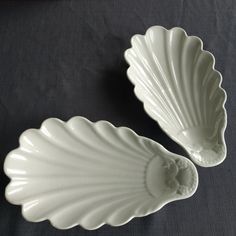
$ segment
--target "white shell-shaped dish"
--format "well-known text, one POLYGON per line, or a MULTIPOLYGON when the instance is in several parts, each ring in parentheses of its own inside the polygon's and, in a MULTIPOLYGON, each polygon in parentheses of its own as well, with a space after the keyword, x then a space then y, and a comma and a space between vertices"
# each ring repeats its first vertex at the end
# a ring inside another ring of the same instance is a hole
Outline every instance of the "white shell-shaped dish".
POLYGON ((130 65, 127 72, 129 80, 135 85, 134 91, 139 100, 143 102, 145 111, 155 120, 159 123, 160 127, 174 140, 185 148, 194 162, 199 165, 205 167, 211 167, 219 164, 226 158, 226 147, 224 136, 227 121, 225 108, 226 94, 221 86, 222 78, 220 73, 214 69, 215 60, 212 54, 204 50, 202 41, 198 37, 192 36, 188 36, 184 30, 180 28, 175 28, 168 30, 160 26, 153 26, 147 30, 146 35, 134 35, 131 40, 132 48, 125 50, 125 59, 130 65))
POLYGON ((75 117, 66 122, 53 118, 45 120, 40 129, 29 129, 20 136, 20 147, 10 152, 6 158, 4 166, 5 173, 10 177, 11 181, 6 189, 6 197, 10 203, 22 205, 22 215, 29 221, 38 222, 48 219, 56 228, 65 229, 78 225, 90 230, 95 229, 106 223, 113 226, 123 225, 134 217, 140 217, 155 212, 169 202, 190 197, 195 192, 198 185, 198 174, 192 162, 181 156, 169 152, 159 144, 147 138, 139 136, 129 129, 124 127, 117 128, 105 121, 93 123, 82 117, 75 117))

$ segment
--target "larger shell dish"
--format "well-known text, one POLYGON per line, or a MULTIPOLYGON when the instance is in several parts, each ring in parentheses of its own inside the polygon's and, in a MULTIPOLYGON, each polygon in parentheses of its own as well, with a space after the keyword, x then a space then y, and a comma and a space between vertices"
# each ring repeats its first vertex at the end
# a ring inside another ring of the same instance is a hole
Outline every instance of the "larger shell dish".
POLYGON ((226 93, 221 87, 222 78, 220 73, 214 69, 215 60, 212 54, 204 50, 202 41, 198 38, 194 36, 187 36, 186 32, 180 28, 175 28, 168 30, 159 26, 153 26, 147 30, 146 35, 134 35, 131 40, 132 48, 125 51, 125 57, 130 66, 127 72, 129 78, 135 86, 134 90, 137 97, 144 103, 144 107, 146 111, 153 119, 157 121, 162 129, 174 140, 185 148, 194 162, 201 166, 208 167, 220 164, 226 158, 226 146, 224 138, 224 134, 226 126, 226 111, 224 107, 226 99, 226 93))
POLYGON ((49 219, 54 226, 61 229, 66 229, 79 224, 87 229, 95 229, 106 223, 115 226, 124 224, 134 217, 139 217, 155 212, 169 202, 190 197, 196 190, 198 183, 198 175, 195 167, 189 160, 183 157, 169 152, 159 144, 149 139, 139 136, 129 129, 123 127, 117 128, 105 121, 93 123, 81 117, 75 117, 66 122, 53 118, 45 121, 39 130, 31 129, 24 132, 20 138, 20 147, 9 153, 6 159, 4 167, 5 173, 12 179, 6 190, 6 197, 12 204, 22 204, 22 214, 27 220, 36 222, 49 219))

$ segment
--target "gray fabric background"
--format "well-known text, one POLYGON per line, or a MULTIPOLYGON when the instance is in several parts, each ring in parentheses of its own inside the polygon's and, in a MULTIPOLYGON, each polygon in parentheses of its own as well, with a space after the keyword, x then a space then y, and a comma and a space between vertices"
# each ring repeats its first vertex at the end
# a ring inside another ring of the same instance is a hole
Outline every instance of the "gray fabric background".
POLYGON ((232 0, 198 0, 194 1, 174 0, 106 0, 80 0, 76 1, 36 1, 0 2, 0 162, 1 166, 0 213, 0 236, 52 235, 109 236, 120 235, 195 236, 236 236, 236 231, 236 144, 236 109, 235 100, 236 84, 235 80, 236 72, 236 2, 232 0), (39 223, 29 223, 22 218, 19 206, 10 205, 4 198, 4 189, 9 180, 2 171, 2 167, 6 154, 11 150, 17 147, 19 135, 26 129, 33 127, 38 128, 43 120, 49 117, 56 117, 66 120, 75 115, 85 116, 93 121, 105 119, 117 126, 128 126, 140 134, 151 138, 159 142, 171 151, 185 155, 184 151, 161 131, 158 125, 144 113, 142 105, 135 97, 133 93, 133 87, 126 77, 127 65, 124 60, 123 55, 124 50, 130 46, 130 37, 137 32, 143 34, 148 27, 157 24, 169 28, 176 26, 181 26, 191 35, 196 35, 202 38, 206 49, 212 52, 216 58, 216 67, 223 75, 223 86, 228 94, 227 106, 228 116, 228 125, 226 135, 228 150, 228 156, 224 163, 214 168, 198 168, 200 180, 199 187, 195 195, 189 199, 169 204, 158 212, 147 217, 135 219, 123 226, 117 228, 105 226, 95 231, 87 231, 79 227, 64 231, 55 230, 47 221, 39 223))

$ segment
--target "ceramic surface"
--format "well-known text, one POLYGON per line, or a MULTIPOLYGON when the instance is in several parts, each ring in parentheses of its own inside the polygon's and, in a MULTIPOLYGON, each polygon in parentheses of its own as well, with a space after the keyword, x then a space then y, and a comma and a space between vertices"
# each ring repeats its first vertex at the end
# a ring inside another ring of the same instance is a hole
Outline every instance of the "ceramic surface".
POLYGON ((125 52, 125 57, 130 66, 127 72, 129 79, 135 86, 134 91, 136 95, 144 104, 144 109, 153 119, 157 121, 162 129, 174 140, 185 148, 194 162, 201 166, 208 167, 220 164, 226 158, 226 147, 224 138, 224 134, 226 126, 226 111, 224 106, 226 99, 226 94, 221 86, 222 78, 220 73, 214 69, 215 60, 212 54, 204 50, 202 41, 198 37, 192 36, 188 36, 184 30, 180 28, 175 28, 168 30, 160 26, 153 26, 147 30, 146 35, 134 35, 131 40, 132 47, 125 52))
POLYGON ((129 129, 124 127, 117 128, 105 121, 93 123, 82 117, 74 117, 67 122, 52 118, 45 120, 40 129, 29 129, 20 136, 20 146, 7 155, 4 166, 5 173, 10 177, 11 181, 6 189, 6 197, 12 204, 22 204, 22 215, 29 221, 38 222, 48 219, 56 227, 60 229, 67 229, 79 224, 89 230, 98 228, 106 223, 115 227, 126 223, 134 217, 140 217, 155 212, 169 202, 190 197, 195 192, 198 185, 198 174, 192 162, 181 156, 169 152, 159 144, 147 138, 139 136, 129 129))

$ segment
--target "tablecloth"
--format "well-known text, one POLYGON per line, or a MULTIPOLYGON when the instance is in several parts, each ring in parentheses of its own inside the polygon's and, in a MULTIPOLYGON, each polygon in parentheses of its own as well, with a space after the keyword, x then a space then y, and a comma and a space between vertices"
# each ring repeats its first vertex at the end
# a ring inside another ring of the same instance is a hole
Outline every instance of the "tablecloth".
POLYGON ((178 0, 85 0, 55 1, 1 1, 0 6, 0 165, 1 182, 0 195, 0 236, 74 235, 87 236, 112 236, 119 235, 152 236, 236 236, 236 231, 236 166, 236 77, 236 0, 198 0, 194 1, 178 0), (18 146, 19 135, 28 128, 39 128, 43 120, 50 117, 56 117, 66 121, 72 116, 79 115, 94 121, 103 119, 111 122, 116 126, 128 126, 140 135, 148 137, 162 144, 169 150, 178 154, 187 155, 180 146, 170 139, 144 111, 142 103, 137 100, 133 92, 133 86, 126 77, 127 66, 123 56, 124 50, 130 47, 130 37, 136 33, 143 34, 151 25, 161 25, 169 29, 175 26, 183 27, 189 35, 199 36, 204 41, 204 48, 213 53, 216 59, 216 67, 223 75, 223 85, 228 95, 226 106, 228 114, 228 122, 226 137, 228 152, 226 160, 219 166, 212 168, 197 167, 199 174, 199 186, 197 192, 189 199, 170 203, 159 211, 146 217, 134 219, 124 226, 118 227, 104 226, 94 231, 88 231, 78 226, 68 230, 62 231, 53 228, 48 221, 37 223, 28 222, 21 216, 21 207, 12 205, 5 200, 4 191, 9 180, 5 175, 2 168, 6 154, 18 146))

